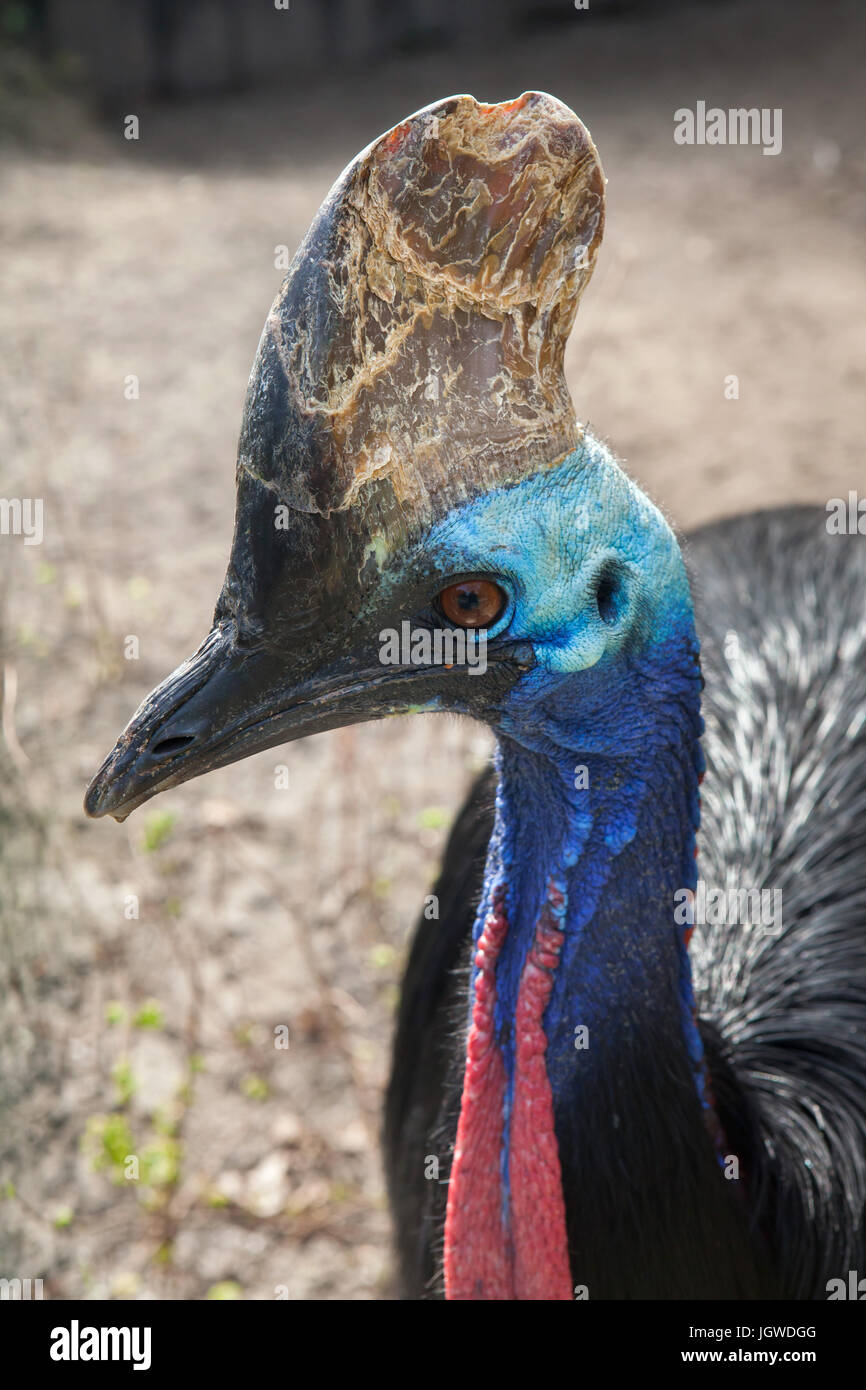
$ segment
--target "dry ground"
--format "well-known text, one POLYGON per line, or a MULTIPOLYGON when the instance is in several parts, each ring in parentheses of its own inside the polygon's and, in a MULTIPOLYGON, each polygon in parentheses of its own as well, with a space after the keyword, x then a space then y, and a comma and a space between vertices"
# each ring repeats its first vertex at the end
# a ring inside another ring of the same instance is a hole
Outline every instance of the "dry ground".
POLYGON ((43 1276, 50 1297, 110 1296, 375 1298, 389 1288, 388 1225, 376 1139, 393 1009, 410 925, 432 878, 449 819, 489 744, 482 730, 433 717, 339 732, 223 770, 168 795, 121 826, 82 819, 82 790, 141 696, 204 636, 222 577, 232 529, 234 447, 246 381, 264 315, 279 283, 274 246, 295 247, 333 178, 361 145, 416 106, 459 89, 493 100, 541 86, 573 105, 592 128, 610 181, 606 242, 569 349, 568 372, 576 405, 679 526, 790 499, 820 501, 866 485, 862 446, 865 196, 861 65, 864 27, 856 4, 732 4, 580 27, 581 20, 512 43, 349 68, 302 89, 144 110, 139 142, 121 140, 119 122, 98 126, 69 98, 34 97, 30 134, 7 140, 1 173, 0 493, 45 498, 45 543, 0 537, 3 660, 7 671, 1 766, 0 1098, 0 1275, 43 1276), (772 159, 754 148, 679 148, 672 143, 673 110, 696 102, 784 108, 784 152, 772 159), (739 376, 739 400, 725 400, 724 377, 739 376), (274 766, 288 765, 290 790, 275 788, 274 766), (139 1181, 123 1176, 126 1154, 139 1157, 139 1181), (139 638, 140 659, 124 660, 124 638, 139 638), (140 378, 140 399, 124 399, 127 375, 140 378), (278 1026, 288 1026, 289 1049, 274 1048, 278 1026))

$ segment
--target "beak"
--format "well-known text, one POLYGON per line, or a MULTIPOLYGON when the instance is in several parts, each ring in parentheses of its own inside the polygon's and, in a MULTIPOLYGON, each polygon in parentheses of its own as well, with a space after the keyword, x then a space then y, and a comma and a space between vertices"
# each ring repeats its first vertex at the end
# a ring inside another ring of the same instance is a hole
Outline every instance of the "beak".
POLYGON ((120 821, 157 793, 262 750, 317 732, 388 713, 388 676, 382 668, 366 671, 350 659, 287 688, 285 661, 264 650, 252 651, 237 643, 234 623, 215 627, 198 651, 162 682, 141 704, 87 790, 84 807, 91 818, 110 814, 120 821))
MULTIPOLYGON (((197 652, 161 683, 141 704, 87 790, 83 809, 93 818, 110 814, 119 822, 157 793, 257 752, 319 732, 395 714, 443 708, 459 709, 461 688, 484 698, 490 712, 530 659, 525 648, 508 647, 496 653, 486 676, 467 680, 466 668, 382 667, 371 652, 369 660, 357 653, 301 676, 295 683, 287 679, 287 655, 252 649, 238 641, 236 625, 230 620, 215 627, 197 652)), ((472 714, 485 717, 481 701, 473 700, 472 714)))

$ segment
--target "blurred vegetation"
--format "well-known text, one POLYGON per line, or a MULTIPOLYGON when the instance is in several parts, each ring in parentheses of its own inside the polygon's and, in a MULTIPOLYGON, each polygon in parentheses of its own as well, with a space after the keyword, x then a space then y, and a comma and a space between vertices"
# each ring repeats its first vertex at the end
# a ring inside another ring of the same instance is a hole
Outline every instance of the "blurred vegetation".
MULTIPOLYGON (((14 757, 7 738, 12 707, 10 696, 15 678, 9 634, 9 569, 0 564, 0 787, 0 1179, 20 1168, 22 1140, 15 1127, 5 1121, 14 1106, 29 1093, 35 1079, 50 1069, 49 1049, 45 1045, 45 1032, 38 1024, 42 1001, 51 985, 52 971, 57 959, 49 905, 42 876, 48 855, 48 827, 31 800, 22 755, 13 738, 14 757)), ((0 1268, 9 1264, 17 1249, 15 1230, 7 1219, 0 1223, 0 1268)))
POLYGON ((87 127, 82 105, 88 98, 87 71, 80 57, 65 51, 49 51, 39 17, 43 6, 18 0, 0 0, 0 141, 31 150, 62 151, 81 141, 87 127))

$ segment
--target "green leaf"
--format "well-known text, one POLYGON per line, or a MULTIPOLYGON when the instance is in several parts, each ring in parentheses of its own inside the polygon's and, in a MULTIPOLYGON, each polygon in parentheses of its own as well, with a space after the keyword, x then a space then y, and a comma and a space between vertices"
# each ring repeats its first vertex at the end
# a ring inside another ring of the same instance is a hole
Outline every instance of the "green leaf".
POLYGON ((391 968, 396 961, 397 953, 394 947, 385 942, 374 945, 369 954, 370 962, 374 969, 382 970, 391 968))
POLYGON ((161 1029, 164 1025, 164 1016, 161 1004, 156 999, 149 999, 138 1009, 133 1018, 133 1026, 142 1029, 161 1029))
POLYGON ((117 1090, 119 1104, 124 1105, 128 1104, 137 1089, 137 1083, 129 1059, 121 1058, 115 1064, 112 1070, 112 1079, 117 1090))
POLYGON ((234 1281, 226 1280, 211 1286, 206 1295, 207 1299, 212 1300, 243 1300, 243 1292, 241 1286, 234 1281))
POLYGON ((92 1167, 97 1171, 109 1167, 122 1172, 127 1156, 135 1152, 133 1139, 125 1116, 120 1114, 90 1116, 82 1142, 83 1146, 90 1154, 92 1167))
POLYGON ((142 1181, 155 1187, 166 1187, 176 1183, 180 1172, 181 1147, 178 1141, 168 1136, 163 1137, 146 1146, 141 1155, 141 1165, 142 1181))
POLYGON ((251 1074, 245 1077, 240 1085, 243 1092, 248 1098, 258 1101, 264 1101, 269 1096, 269 1088, 267 1082, 259 1076, 251 1074))
POLYGON ((177 817, 175 813, 170 811, 154 811, 148 815, 145 822, 143 838, 143 847, 146 852, 150 853, 159 849, 167 840, 176 822, 177 817))

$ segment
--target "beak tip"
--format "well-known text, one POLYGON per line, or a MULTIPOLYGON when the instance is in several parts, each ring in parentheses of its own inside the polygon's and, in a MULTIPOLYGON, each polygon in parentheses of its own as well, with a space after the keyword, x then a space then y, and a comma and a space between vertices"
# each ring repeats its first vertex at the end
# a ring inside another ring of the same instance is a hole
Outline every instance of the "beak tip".
POLYGON ((100 818, 104 813, 101 803, 103 799, 102 792, 102 786, 97 776, 90 783, 85 794, 83 804, 84 813, 88 818, 95 819, 100 818))
POLYGON ((90 819, 100 819, 110 816, 118 823, 124 822, 136 805, 116 806, 112 804, 116 799, 112 797, 110 784, 104 784, 98 776, 91 783, 85 794, 83 805, 85 815, 90 819))
POLYGON ((118 816, 117 812, 125 798, 122 793, 117 776, 116 748, 91 780, 84 795, 83 808, 85 815, 91 819, 100 819, 110 814, 116 819, 124 819, 131 808, 126 809, 118 816))

